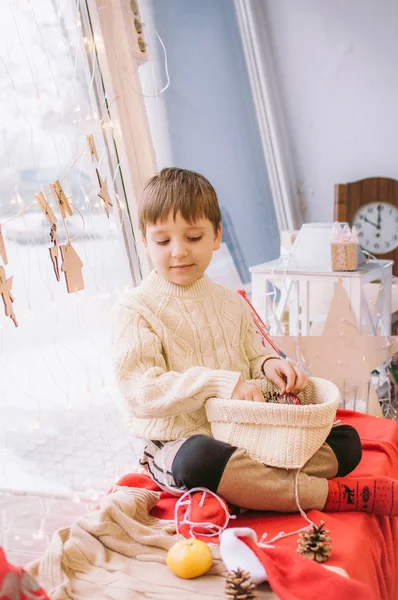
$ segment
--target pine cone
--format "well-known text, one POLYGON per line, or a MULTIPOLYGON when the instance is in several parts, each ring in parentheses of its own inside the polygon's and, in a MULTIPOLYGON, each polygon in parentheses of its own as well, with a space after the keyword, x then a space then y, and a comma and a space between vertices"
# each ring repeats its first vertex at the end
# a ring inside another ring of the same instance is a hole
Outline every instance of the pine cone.
POLYGON ((313 525, 311 529, 300 533, 298 540, 298 545, 297 552, 306 558, 320 562, 324 562, 330 557, 332 549, 331 542, 329 535, 330 532, 326 529, 324 529, 324 523, 322 520, 319 527, 313 525))
POLYGON ((249 573, 238 568, 238 569, 229 572, 226 578, 226 585, 225 589, 227 598, 235 600, 251 600, 257 598, 257 589, 255 584, 251 580, 249 573))

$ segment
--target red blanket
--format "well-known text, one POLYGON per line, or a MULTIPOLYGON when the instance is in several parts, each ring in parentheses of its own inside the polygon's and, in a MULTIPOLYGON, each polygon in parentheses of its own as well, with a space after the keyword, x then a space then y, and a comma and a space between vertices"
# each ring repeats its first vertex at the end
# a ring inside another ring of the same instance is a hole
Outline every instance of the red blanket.
MULTIPOLYGON (((327 564, 343 568, 351 578, 362 582, 371 590, 374 600, 398 600, 398 518, 379 517, 362 513, 324 513, 313 510, 307 514, 316 523, 324 520, 332 538, 332 555, 327 564)), ((363 448, 363 458, 360 464, 350 476, 386 475, 398 479, 398 423, 350 411, 340 410, 336 416, 343 422, 353 425, 358 431, 361 437, 363 448)), ((259 538, 266 532, 269 540, 281 531, 288 532, 296 530, 306 524, 298 514, 265 513, 250 511, 240 516, 230 524, 234 527, 250 527, 255 530, 259 538)), ((172 519, 176 498, 162 491, 160 502, 152 511, 153 516, 165 519, 172 519)), ((124 476, 117 485, 137 486, 157 490, 157 486, 148 477, 137 474, 124 476)), ((296 554, 297 535, 277 540, 278 547, 289 547, 296 554)))

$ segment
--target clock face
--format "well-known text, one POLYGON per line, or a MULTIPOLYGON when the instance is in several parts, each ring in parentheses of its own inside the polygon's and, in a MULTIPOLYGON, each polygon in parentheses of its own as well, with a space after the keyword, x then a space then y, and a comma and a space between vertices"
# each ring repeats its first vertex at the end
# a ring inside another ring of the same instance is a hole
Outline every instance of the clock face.
POLYGON ((394 206, 388 203, 378 202, 373 202, 362 206, 357 212, 353 220, 353 224, 357 228, 360 246, 372 254, 383 254, 388 253, 395 249, 398 245, 398 209, 394 206))

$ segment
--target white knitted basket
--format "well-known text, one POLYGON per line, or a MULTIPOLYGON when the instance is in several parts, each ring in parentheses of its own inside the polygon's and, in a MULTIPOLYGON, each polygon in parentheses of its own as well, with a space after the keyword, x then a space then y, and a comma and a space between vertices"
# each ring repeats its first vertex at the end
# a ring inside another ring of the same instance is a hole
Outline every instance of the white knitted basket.
MULTIPOLYGON (((251 457, 269 466, 292 469, 301 468, 323 444, 331 429, 340 399, 340 392, 335 384, 327 380, 319 378, 310 378, 308 385, 304 391, 299 394, 301 405, 292 405, 253 401, 210 398, 205 405, 207 416, 214 438, 247 450, 251 457)), ((263 378, 252 382, 260 386, 263 392, 278 391, 275 385, 263 378)))

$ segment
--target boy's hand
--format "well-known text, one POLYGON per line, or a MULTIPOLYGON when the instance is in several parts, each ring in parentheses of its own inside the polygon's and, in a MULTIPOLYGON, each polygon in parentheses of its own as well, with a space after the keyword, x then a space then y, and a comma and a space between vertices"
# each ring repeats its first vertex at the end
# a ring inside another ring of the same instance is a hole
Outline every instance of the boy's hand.
POLYGON ((300 370, 297 366, 283 359, 269 359, 264 363, 263 368, 264 375, 271 381, 278 386, 282 394, 287 393, 291 393, 296 394, 304 390, 308 383, 308 376, 300 370))
POLYGON ((264 402, 264 397, 260 389, 257 385, 249 383, 243 380, 239 380, 237 384, 232 393, 232 399, 248 400, 255 401, 264 402))

